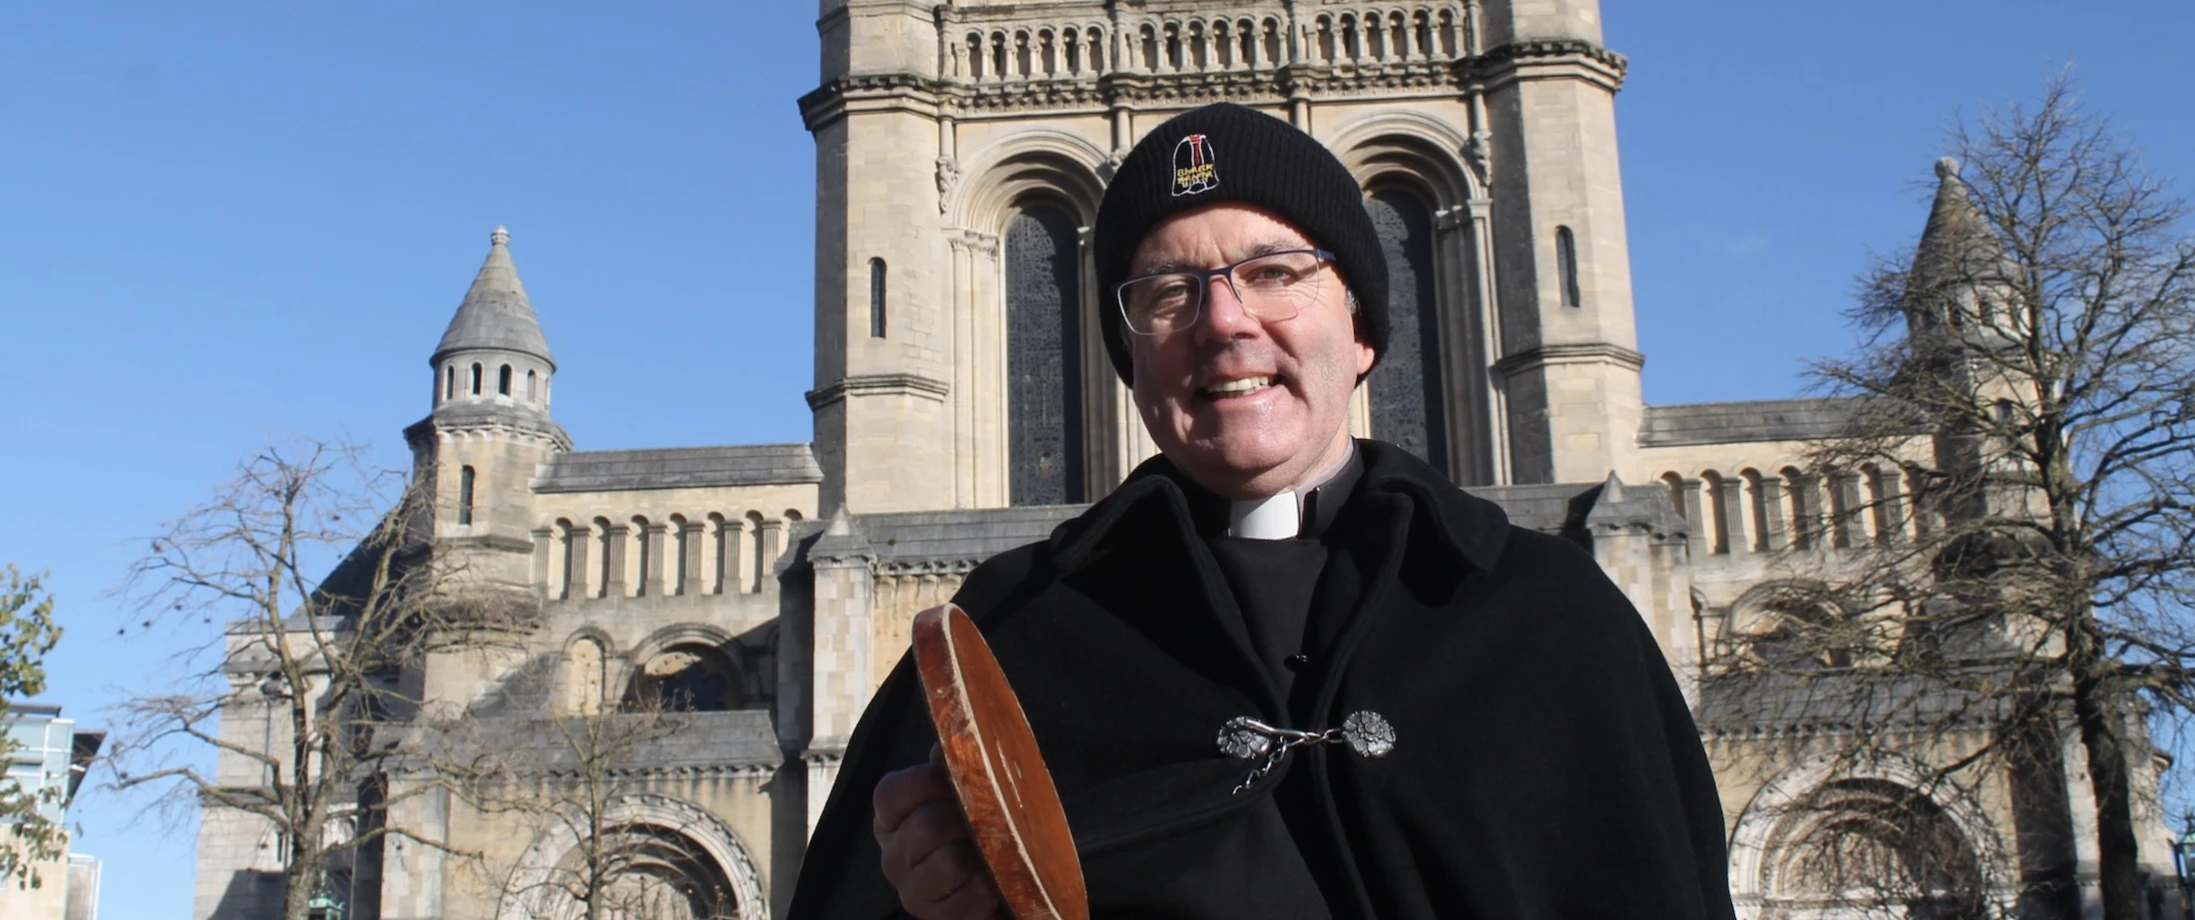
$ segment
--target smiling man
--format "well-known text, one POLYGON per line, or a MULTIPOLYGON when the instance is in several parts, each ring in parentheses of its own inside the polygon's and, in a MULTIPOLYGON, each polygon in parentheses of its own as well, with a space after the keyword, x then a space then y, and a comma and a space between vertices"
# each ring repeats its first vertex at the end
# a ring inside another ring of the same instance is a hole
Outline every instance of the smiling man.
MULTIPOLYGON (((1354 177, 1319 143, 1282 121, 1237 105, 1196 108, 1157 127, 1122 163, 1100 207, 1094 243, 1107 348, 1161 454, 1048 540, 1000 555, 972 572, 956 598, 981 625, 1023 704, 1068 811, 1097 917, 1729 918, 1722 812, 1688 709, 1644 622, 1588 555, 1570 542, 1510 526, 1501 511, 1394 446, 1349 437, 1349 400, 1384 348, 1387 269, 1354 177)), ((941 766, 912 671, 903 661, 864 715, 809 848, 790 911, 795 918, 994 918, 1002 909, 941 766)))

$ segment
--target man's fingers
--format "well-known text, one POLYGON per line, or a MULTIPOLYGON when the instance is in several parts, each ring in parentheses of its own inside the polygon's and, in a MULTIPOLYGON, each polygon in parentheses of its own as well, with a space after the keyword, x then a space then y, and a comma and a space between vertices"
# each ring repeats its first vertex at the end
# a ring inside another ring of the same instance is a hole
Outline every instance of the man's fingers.
POLYGON ((979 876, 987 877, 987 870, 971 841, 961 840, 931 850, 911 867, 904 882, 899 888, 904 902, 916 904, 934 904, 953 896, 979 876))
POLYGON ((936 802, 919 808, 909 814, 901 826, 891 833, 888 849, 902 855, 911 871, 934 851, 949 845, 972 841, 972 835, 956 802, 936 802))
POLYGON ((988 873, 978 873, 964 885, 944 899, 936 903, 935 910, 938 916, 977 918, 1004 917, 1003 903, 988 873))
POLYGON ((958 800, 951 785, 949 776, 943 768, 926 764, 888 773, 879 782, 872 793, 873 831, 881 837, 897 829, 914 810, 935 802, 950 801, 957 807, 958 800))

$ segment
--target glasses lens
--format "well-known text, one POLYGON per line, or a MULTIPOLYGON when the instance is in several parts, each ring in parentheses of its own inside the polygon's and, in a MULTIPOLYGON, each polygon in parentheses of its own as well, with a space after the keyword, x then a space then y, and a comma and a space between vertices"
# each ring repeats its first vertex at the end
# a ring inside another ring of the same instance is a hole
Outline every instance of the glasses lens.
POLYGON ((1120 299, 1127 323, 1133 331, 1144 334, 1164 333, 1187 327, 1194 322, 1203 293, 1197 276, 1186 274, 1146 276, 1128 282, 1120 288, 1120 299))
POLYGON ((1311 252, 1284 252, 1249 260, 1238 265, 1234 272, 1234 286, 1247 311, 1265 320, 1283 320, 1292 318, 1320 296, 1323 277, 1319 255, 1311 252))

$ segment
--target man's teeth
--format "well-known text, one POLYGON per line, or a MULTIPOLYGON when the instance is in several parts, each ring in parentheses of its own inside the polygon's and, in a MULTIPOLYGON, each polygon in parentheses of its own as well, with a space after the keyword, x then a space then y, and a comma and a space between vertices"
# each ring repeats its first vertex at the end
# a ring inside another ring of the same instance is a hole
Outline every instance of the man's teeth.
POLYGON ((1269 375, 1237 379, 1215 384, 1206 388, 1206 392, 1215 396, 1229 396, 1245 394, 1273 385, 1276 378, 1269 375))

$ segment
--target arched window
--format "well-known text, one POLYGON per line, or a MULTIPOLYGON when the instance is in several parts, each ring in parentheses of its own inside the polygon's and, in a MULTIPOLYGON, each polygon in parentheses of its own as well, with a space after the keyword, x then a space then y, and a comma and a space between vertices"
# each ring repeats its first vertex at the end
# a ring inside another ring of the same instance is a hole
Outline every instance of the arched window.
POLYGON ((530 401, 538 401, 537 378, 536 370, 528 369, 526 376, 526 398, 530 401))
POLYGON ((1579 280, 1579 267, 1573 231, 1568 226, 1558 226, 1556 233, 1556 245, 1557 265, 1561 286, 1562 307, 1582 307, 1582 298, 1579 280))
POLYGON ((609 597, 609 587, 613 578, 611 567, 613 560, 612 545, 618 538, 608 519, 597 517, 594 522, 597 541, 598 560, 596 570, 595 597, 609 597))
POLYGON ((501 366, 498 379, 498 394, 504 396, 510 396, 512 392, 513 370, 510 365, 506 364, 501 366))
POLYGON ((557 526, 562 535, 564 554, 560 589, 557 595, 558 599, 568 599, 575 596, 583 596, 586 570, 586 554, 589 541, 587 532, 567 519, 558 519, 557 526))
POLYGON ((699 527, 692 526, 683 516, 673 514, 667 522, 673 543, 670 554, 672 573, 666 595, 682 595, 687 593, 686 586, 690 574, 695 574, 689 564, 689 553, 698 549, 695 545, 699 527))
POLYGON ((1437 302, 1432 212, 1421 197, 1398 188, 1376 191, 1365 203, 1388 262, 1389 346, 1368 379, 1372 434, 1415 454, 1437 468, 1446 469, 1447 461, 1437 302))
POLYGON ((1009 500, 1014 505, 1058 504, 1083 501, 1079 312, 1081 302, 1076 222, 1056 208, 1039 204, 1014 215, 1005 234, 1007 301, 1009 500))
POLYGON ((638 574, 632 580, 634 597, 648 596, 648 584, 653 570, 651 566, 656 549, 648 521, 645 517, 637 516, 630 521, 630 533, 637 545, 635 555, 636 569, 630 570, 638 574))
POLYGON ((482 394, 483 372, 483 366, 478 362, 471 364, 470 389, 470 395, 476 396, 482 394))
POLYGON ((1714 554, 1727 554, 1731 552, 1731 523, 1734 510, 1728 507, 1723 477, 1717 471, 1704 471, 1700 477, 1705 495, 1704 522, 1708 529, 1710 552, 1714 554))
POLYGON ((455 366, 445 366, 443 397, 446 400, 454 397, 455 391, 455 366))
POLYGON ((462 525, 469 525, 473 523, 474 511, 474 500, 476 476, 474 468, 470 466, 461 467, 457 513, 457 524, 462 525))
POLYGON ((651 657, 641 668, 627 697, 627 708, 660 707, 661 711, 684 712, 712 712, 736 709, 743 703, 738 673, 730 659, 719 649, 701 645, 679 645, 664 650, 651 657))
POLYGON ((886 264, 882 258, 872 258, 869 262, 870 278, 869 295, 870 335, 875 338, 884 338, 886 333, 886 264))
POLYGON ((573 641, 566 649, 564 662, 563 709, 567 715, 593 715, 599 713, 603 701, 604 657, 601 645, 592 638, 582 637, 573 641))
POLYGON ((764 521, 759 512, 749 512, 747 529, 750 536, 750 554, 752 561, 748 575, 748 592, 760 592, 767 565, 766 556, 766 539, 763 529, 764 521))

